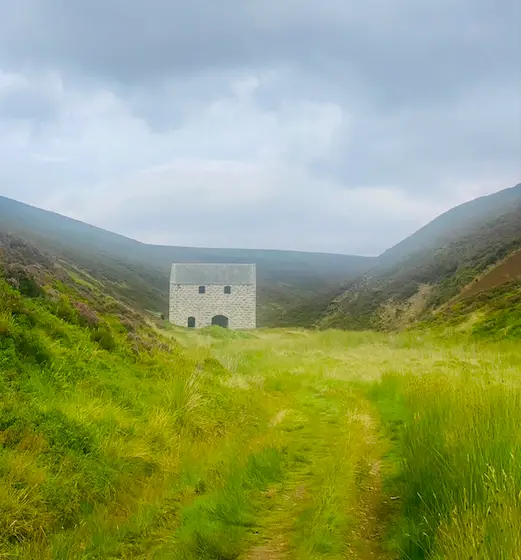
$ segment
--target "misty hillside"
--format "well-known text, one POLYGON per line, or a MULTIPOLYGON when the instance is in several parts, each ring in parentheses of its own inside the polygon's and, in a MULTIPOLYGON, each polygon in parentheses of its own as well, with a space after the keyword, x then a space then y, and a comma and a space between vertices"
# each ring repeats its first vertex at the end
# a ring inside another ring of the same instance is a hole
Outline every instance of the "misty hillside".
POLYGON ((485 271, 493 267, 521 247, 521 183, 514 187, 463 204, 443 214, 397 245, 381 255, 367 274, 345 285, 343 292, 331 302, 318 321, 320 327, 363 328, 391 328, 407 325, 456 297, 463 288, 475 280, 485 271))
POLYGON ((0 196, 0 228, 14 235, 56 259, 64 259, 99 280, 118 298, 130 304, 153 311, 167 313, 169 273, 172 262, 253 262, 257 264, 258 286, 258 320, 260 325, 275 325, 293 308, 316 298, 321 298, 349 278, 355 277, 369 268, 372 258, 363 257, 291 251, 228 249, 176 247, 148 245, 60 215, 34 207, 0 196))
POLYGON ((518 257, 509 258, 521 245, 521 184, 463 204, 443 214, 377 258, 285 251, 196 248, 148 245, 63 216, 0 197, 0 229, 7 231, 2 243, 3 247, 24 246, 24 267, 32 261, 26 254, 34 249, 42 252, 52 263, 55 274, 63 268, 86 279, 94 279, 102 284, 109 294, 128 305, 158 313, 167 311, 169 273, 171 262, 256 262, 258 278, 258 318, 260 326, 296 325, 356 329, 402 327, 427 318, 433 311, 444 310, 440 317, 450 313, 454 302, 457 313, 474 309, 487 299, 487 292, 507 291, 518 282, 518 257))

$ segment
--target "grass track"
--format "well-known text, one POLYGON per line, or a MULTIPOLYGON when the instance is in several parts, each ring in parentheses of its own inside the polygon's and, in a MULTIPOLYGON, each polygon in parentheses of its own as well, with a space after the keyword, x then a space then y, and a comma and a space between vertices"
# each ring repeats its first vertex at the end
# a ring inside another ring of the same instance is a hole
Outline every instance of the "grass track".
POLYGON ((248 544, 238 557, 247 559, 292 558, 312 559, 327 558, 391 558, 383 550, 383 545, 387 499, 382 492, 380 479, 382 458, 388 446, 381 436, 377 412, 372 405, 350 381, 356 381, 361 377, 349 362, 333 356, 317 343, 316 335, 299 331, 263 332, 239 343, 224 340, 214 348, 215 355, 232 370, 235 381, 241 387, 251 387, 250 379, 258 379, 258 373, 263 371, 262 386, 267 400, 275 404, 276 413, 272 416, 265 437, 266 441, 276 442, 285 455, 283 476, 265 489, 263 498, 257 504, 257 525, 245 540, 248 544))

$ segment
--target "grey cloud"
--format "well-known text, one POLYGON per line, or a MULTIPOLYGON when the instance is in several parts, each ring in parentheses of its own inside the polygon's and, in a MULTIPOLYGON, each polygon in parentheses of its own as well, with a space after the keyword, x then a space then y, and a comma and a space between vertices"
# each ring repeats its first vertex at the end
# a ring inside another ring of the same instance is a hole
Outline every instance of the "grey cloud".
POLYGON ((344 192, 331 182, 313 179, 297 168, 283 167, 266 168, 262 165, 243 165, 232 162, 216 166, 194 161, 157 170, 116 186, 106 185, 89 195, 75 191, 60 200, 48 201, 53 207, 101 226, 109 227, 146 241, 219 246, 287 248, 371 254, 379 253, 389 242, 397 241, 445 208, 434 203, 429 210, 422 203, 386 189, 361 189, 344 192), (185 188, 186 180, 192 176, 192 188, 185 188), (104 200, 103 208, 99 206, 98 200, 104 200))
POLYGON ((399 184, 405 189, 416 192, 433 189, 446 175, 449 168, 452 180, 489 175, 494 172, 501 176, 507 169, 521 171, 521 101, 516 89, 506 92, 492 86, 484 88, 477 94, 471 91, 456 103, 432 107, 428 110, 407 109, 399 113, 380 114, 357 113, 350 131, 345 135, 323 172, 341 178, 348 184, 364 185, 379 184, 399 184))
POLYGON ((4 194, 52 207, 91 221, 101 219, 87 188, 110 185, 111 201, 102 225, 155 241, 206 244, 212 242, 272 246, 282 238, 286 247, 377 252, 434 216, 421 211, 422 204, 441 210, 465 197, 470 183, 487 192, 509 186, 521 175, 521 4, 516 0, 442 0, 431 4, 414 0, 369 0, 365 2, 294 0, 191 0, 111 0, 20 0, 3 3, 0 21, 0 71, 18 76, 15 86, 0 82, 0 180, 4 194), (196 168, 174 172, 155 197, 148 178, 129 187, 127 179, 156 166, 173 164, 190 157, 202 167, 213 161, 255 164, 267 190, 274 184, 283 194, 252 205, 246 198, 240 207, 207 208, 198 198, 206 181, 239 194, 260 187, 256 180, 233 165, 201 175, 196 168), (401 208, 392 216, 372 209, 370 192, 388 186, 401 208), (350 196, 358 188, 368 189, 367 199, 350 196), (270 165, 279 166, 278 175, 262 175, 270 165), (320 199, 325 184, 332 202, 328 204, 320 199), (207 225, 193 232, 194 219, 207 225), (287 177, 281 169, 299 169, 287 177))
POLYGON ((51 80, 45 79, 35 86, 27 80, 18 75, 4 74, 0 73, 0 118, 45 121, 51 120, 56 117, 60 110, 60 97, 59 84, 55 83, 51 80))
MULTIPOLYGON (((317 99, 341 99, 350 104, 368 105, 369 111, 380 113, 390 109, 422 107, 449 103, 490 82, 514 89, 521 87, 521 40, 519 32, 521 5, 514 0, 445 0, 431 4, 407 0, 373 0, 365 2, 290 0, 283 2, 267 0, 209 2, 202 0, 187 2, 160 0, 125 2, 121 0, 84 2, 80 0, 20 0, 4 6, 5 15, 0 24, 0 64, 44 64, 75 75, 88 75, 104 80, 113 87, 125 86, 148 93, 153 88, 166 89, 154 110, 137 100, 136 111, 157 128, 179 125, 184 116, 176 105, 187 98, 179 79, 175 89, 163 87, 166 80, 237 68, 249 69, 279 67, 295 79, 288 81, 289 96, 299 95, 303 88, 317 99)), ((263 100, 273 104, 275 99, 268 91, 263 100)))
POLYGON ((48 99, 35 94, 37 92, 31 92, 23 91, 14 91, 7 94, 0 95, 0 117, 19 119, 48 119, 53 117, 58 107, 48 99))
POLYGON ((37 61, 108 79, 136 84, 151 80, 160 81, 166 75, 184 75, 217 68, 270 66, 282 63, 315 73, 317 78, 358 88, 381 104, 418 103, 452 95, 463 87, 486 80, 505 80, 520 52, 518 27, 521 15, 521 9, 515 0, 491 1, 449 0, 428 4, 407 0, 376 0, 361 2, 296 0, 283 2, 267 0, 209 2, 202 0, 187 2, 160 0, 126 2, 122 0, 84 2, 80 0, 20 0, 6 5, 0 31, 2 51, 24 63, 37 61))

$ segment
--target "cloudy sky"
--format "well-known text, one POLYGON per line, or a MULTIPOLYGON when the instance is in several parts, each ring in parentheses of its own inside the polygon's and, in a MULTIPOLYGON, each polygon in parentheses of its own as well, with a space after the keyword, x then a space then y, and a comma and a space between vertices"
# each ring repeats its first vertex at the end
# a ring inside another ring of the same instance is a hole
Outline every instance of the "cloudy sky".
POLYGON ((281 248, 376 255, 454 204, 511 186, 521 181, 521 5, 519 0, 253 0, 0 0, 0 194, 50 209, 147 242, 203 246, 281 248))

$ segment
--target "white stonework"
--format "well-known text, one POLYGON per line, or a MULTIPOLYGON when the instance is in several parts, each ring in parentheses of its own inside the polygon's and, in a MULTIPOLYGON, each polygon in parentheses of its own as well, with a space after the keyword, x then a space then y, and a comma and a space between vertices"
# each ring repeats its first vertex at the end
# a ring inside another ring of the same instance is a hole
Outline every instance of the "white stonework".
POLYGON ((170 286, 170 298, 169 321, 179 326, 200 328, 214 324, 220 324, 231 329, 256 329, 256 270, 254 264, 232 264, 174 263, 172 267, 170 286), (201 288, 204 287, 204 293, 200 293, 201 288))

